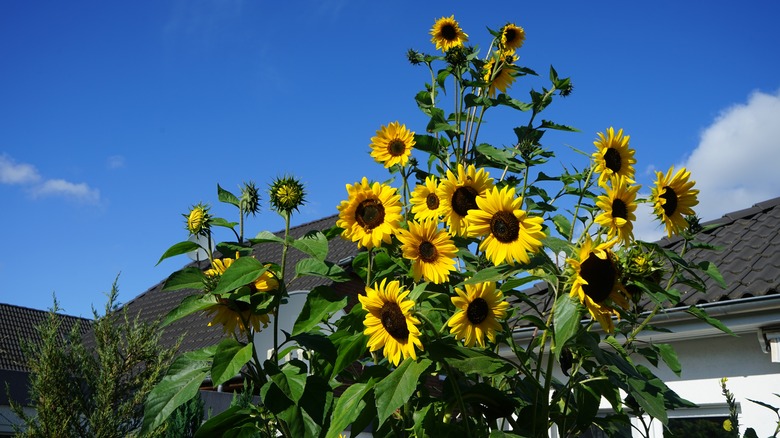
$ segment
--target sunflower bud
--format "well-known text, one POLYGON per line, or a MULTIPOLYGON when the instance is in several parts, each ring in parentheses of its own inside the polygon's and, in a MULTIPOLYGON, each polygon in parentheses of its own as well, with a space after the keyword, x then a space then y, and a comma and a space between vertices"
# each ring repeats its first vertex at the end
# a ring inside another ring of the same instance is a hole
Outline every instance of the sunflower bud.
POLYGON ((269 189, 270 197, 270 201, 272 208, 278 212, 288 214, 297 209, 304 204, 305 198, 304 185, 297 179, 290 176, 285 176, 274 180, 269 189))
POLYGON ((193 206, 188 214, 182 214, 186 219, 186 227, 191 235, 207 235, 210 229, 209 221, 211 217, 209 213, 209 206, 199 203, 197 205, 193 206))
POLYGON ((253 216, 260 212, 260 197, 259 192, 254 183, 250 181, 245 183, 241 189, 240 208, 241 206, 242 211, 248 214, 251 213, 253 216))
POLYGON ((425 62, 425 58, 423 54, 413 49, 409 49, 407 52, 407 57, 409 62, 413 65, 418 65, 424 62, 425 62))

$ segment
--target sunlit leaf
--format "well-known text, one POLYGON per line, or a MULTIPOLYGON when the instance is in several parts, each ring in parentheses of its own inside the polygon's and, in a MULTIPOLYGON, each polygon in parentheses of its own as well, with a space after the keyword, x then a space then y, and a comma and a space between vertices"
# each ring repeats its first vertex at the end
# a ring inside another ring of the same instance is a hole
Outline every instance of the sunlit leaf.
POLYGON ((190 241, 183 241, 173 245, 167 249, 158 261, 157 265, 166 259, 178 255, 185 254, 189 252, 198 250, 200 247, 197 243, 190 241))
POLYGON ((431 365, 432 361, 425 358, 419 359, 419 362, 407 357, 390 375, 381 380, 376 386, 376 401, 378 425, 380 426, 394 411, 409 399, 417 387, 420 375, 431 365))
POLYGON ((200 269, 193 267, 189 267, 173 273, 166 279, 161 290, 164 291, 172 291, 184 289, 202 289, 205 277, 204 273, 200 269))

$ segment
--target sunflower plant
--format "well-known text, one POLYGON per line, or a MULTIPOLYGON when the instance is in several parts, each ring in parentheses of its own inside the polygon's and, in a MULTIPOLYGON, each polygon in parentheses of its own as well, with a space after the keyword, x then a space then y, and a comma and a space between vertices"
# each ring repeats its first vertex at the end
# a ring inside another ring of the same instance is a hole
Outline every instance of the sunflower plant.
MULTIPOLYGON (((489 32, 487 51, 467 44, 471 41, 454 16, 436 19, 430 31, 433 54, 409 50, 410 64, 426 67, 431 80, 413 98, 427 121, 416 130, 398 120, 381 125, 369 142, 369 154, 390 173, 389 181, 348 181, 335 228, 297 238, 289 237, 289 220, 304 200, 304 187, 292 176, 273 181, 269 199, 288 224, 282 237, 264 231, 251 240, 243 238, 243 220, 256 212, 258 191, 248 183, 239 197, 218 186, 218 200, 238 207, 238 223, 215 217, 206 204, 196 204, 185 217, 188 233, 206 238, 207 262, 172 274, 163 289, 192 289, 197 292, 170 313, 167 322, 205 310, 227 335, 218 345, 181 355, 147 401, 145 425, 151 429, 195 394, 206 376, 215 386, 240 373, 258 389, 258 404, 231 408, 203 423, 199 436, 354 436, 364 430, 379 436, 547 436, 553 426, 561 436, 576 436, 595 427, 612 436, 630 428, 631 415, 667 422, 667 410, 691 404, 674 393, 636 358, 680 372, 679 361, 669 345, 645 342, 641 336, 658 313, 680 302, 682 287, 703 290, 706 276, 724 282, 714 265, 686 261, 687 249, 704 247, 694 239, 699 226, 694 214, 698 192, 686 168, 660 172, 648 198, 640 198, 629 134, 611 127, 595 135, 594 153, 581 152, 586 162, 557 169, 551 162, 556 152, 542 141, 548 131, 577 132, 571 126, 540 118, 553 102, 572 93, 572 83, 551 67, 542 89, 531 87, 526 101, 510 93, 521 83, 540 79, 535 71, 518 63, 526 37, 523 27, 511 22, 489 32), (292 246, 311 257, 295 266, 295 277, 314 275, 336 282, 359 281, 365 287, 354 306, 326 285, 311 291, 301 315, 282 315, 281 305, 287 297, 286 254, 292 246), (637 203, 649 203, 668 235, 682 238, 679 252, 634 238, 637 203), (510 146, 496 147, 479 137, 485 122, 497 108, 517 111, 524 124, 510 128, 515 137, 510 146), (346 270, 327 261, 328 241, 335 238, 353 242, 358 254, 346 270), (267 357, 253 345, 253 334, 273 327, 273 348, 267 357), (281 260, 255 260, 252 245, 281 245, 281 260), (235 239, 210 248, 215 228, 232 229, 235 239), (295 319, 295 329, 281 337, 275 329, 280 318, 295 319), (282 359, 289 347, 304 350, 303 359, 282 359)), ((172 246, 161 259, 198 249, 201 245, 187 240, 172 246)), ((727 328, 694 306, 688 312, 723 330, 727 328)))

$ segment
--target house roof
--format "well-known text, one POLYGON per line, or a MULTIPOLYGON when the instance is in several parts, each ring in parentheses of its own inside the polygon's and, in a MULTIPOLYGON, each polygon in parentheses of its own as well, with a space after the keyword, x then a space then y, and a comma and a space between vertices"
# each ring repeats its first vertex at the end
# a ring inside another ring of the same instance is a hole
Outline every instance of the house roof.
MULTIPOLYGON (((706 291, 702 293, 689 290, 682 296, 681 306, 729 301, 755 297, 777 295, 780 291, 780 196, 754 205, 750 208, 725 214, 721 218, 703 223, 705 230, 697 235, 696 240, 716 247, 716 251, 700 249, 695 249, 688 252, 686 259, 695 262, 707 260, 716 264, 726 283, 726 289, 721 288, 709 277, 705 279, 706 291)), ((663 246, 677 250, 682 244, 681 238, 664 239, 659 242, 663 246)))
MULTIPOLYGON (((26 341, 40 344, 40 336, 36 328, 47 319, 48 311, 34 309, 8 304, 0 304, 0 346, 0 370, 7 371, 28 371, 24 358, 22 343, 26 341)), ((83 336, 89 331, 91 320, 73 316, 58 314, 61 320, 60 335, 64 338, 77 323, 83 336)))
MULTIPOLYGON (((199 312, 178 320, 165 327, 161 342, 164 346, 173 346, 181 338, 180 351, 191 351, 218 343, 224 335, 220 326, 208 326, 210 319, 205 312, 199 312)), ((162 292, 164 281, 159 283, 125 304, 131 315, 139 315, 140 320, 150 322, 163 318, 185 298, 197 292, 191 289, 162 292)), ((348 259, 358 253, 354 243, 338 238, 330 241, 327 260, 335 263, 348 259)), ((329 283, 326 279, 311 276, 294 278, 294 268, 287 268, 285 280, 289 291, 310 290, 319 285, 329 283)), ((290 235, 298 239, 311 231, 323 231, 335 226, 338 215, 334 215, 290 228, 290 235)), ((253 247, 255 257, 262 262, 279 262, 281 258, 281 246, 276 244, 258 244, 253 247)), ((309 256, 292 247, 288 251, 287 265, 293 267, 299 261, 309 256)), ((207 261, 189 263, 187 267, 193 266, 206 270, 209 266, 207 261)), ((284 233, 281 231, 274 234, 281 237, 284 233)))

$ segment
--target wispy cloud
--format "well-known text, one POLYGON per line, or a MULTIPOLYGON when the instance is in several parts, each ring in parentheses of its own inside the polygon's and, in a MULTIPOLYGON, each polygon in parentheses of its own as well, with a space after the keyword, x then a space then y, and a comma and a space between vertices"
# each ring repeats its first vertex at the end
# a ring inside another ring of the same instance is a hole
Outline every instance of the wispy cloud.
MULTIPOLYGON (((780 157, 780 91, 773 94, 756 91, 750 95, 745 103, 737 104, 723 110, 713 122, 703 130, 698 145, 684 161, 675 166, 686 166, 696 182, 695 188, 700 191, 698 197, 699 203, 694 209, 699 217, 706 221, 716 219, 727 213, 749 207, 758 202, 780 196, 780 172, 778 166, 780 157)), ((656 240, 666 233, 653 219, 651 207, 640 207, 636 213, 635 235, 642 240, 656 240)))
POLYGON ((114 156, 110 156, 107 160, 107 167, 112 170, 121 168, 125 166, 125 159, 123 156, 119 155, 112 155, 114 156))
POLYGON ((33 198, 55 196, 64 197, 87 203, 97 203, 100 199, 100 191, 84 183, 75 183, 62 179, 44 179, 40 174, 35 166, 25 163, 18 163, 3 153, 0 157, 0 183, 4 184, 25 186, 33 198))
POLYGON ((99 190, 91 188, 85 183, 74 183, 60 179, 51 179, 43 182, 43 183, 32 188, 33 197, 58 196, 62 196, 71 198, 90 203, 94 203, 98 202, 100 198, 99 190))
POLYGON ((0 155, 0 183, 5 184, 23 184, 34 183, 40 180, 41 178, 36 168, 31 165, 23 163, 17 163, 5 154, 0 155))

